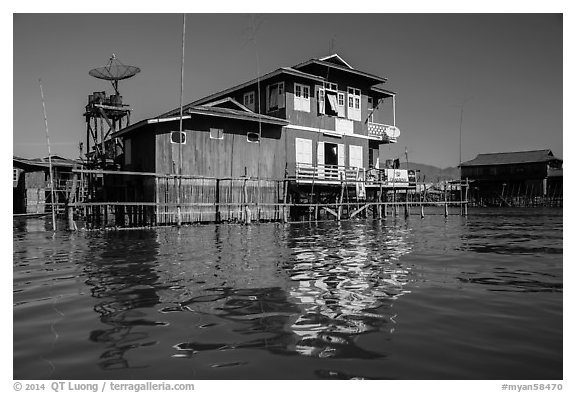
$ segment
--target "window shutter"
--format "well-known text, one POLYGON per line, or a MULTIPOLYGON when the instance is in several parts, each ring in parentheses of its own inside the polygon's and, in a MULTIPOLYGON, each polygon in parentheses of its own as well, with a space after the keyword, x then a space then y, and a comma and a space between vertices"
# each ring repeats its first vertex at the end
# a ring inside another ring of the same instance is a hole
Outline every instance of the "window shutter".
POLYGON ((343 168, 344 166, 345 168, 345 145, 343 144, 338 144, 338 166, 343 168))

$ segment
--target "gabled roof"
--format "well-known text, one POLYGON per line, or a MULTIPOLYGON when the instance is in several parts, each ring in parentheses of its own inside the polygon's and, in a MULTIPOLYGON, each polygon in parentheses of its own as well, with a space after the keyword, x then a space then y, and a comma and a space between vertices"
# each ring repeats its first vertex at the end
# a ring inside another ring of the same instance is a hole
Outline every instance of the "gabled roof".
POLYGON ((311 59, 305 62, 299 64, 292 67, 297 70, 301 70, 305 68, 308 68, 312 65, 317 65, 324 66, 328 68, 335 69, 366 78, 371 80, 371 83, 376 84, 387 82, 387 78, 382 77, 354 69, 338 55, 335 54, 330 56, 319 59, 311 59))
POLYGON ((338 64, 343 65, 351 69, 353 69, 354 68, 337 54, 333 54, 328 56, 318 59, 326 62, 331 62, 335 64, 338 64))
MULTIPOLYGON (((49 168, 50 164, 48 157, 40 158, 29 159, 13 156, 13 163, 22 165, 27 166, 32 166, 36 167, 49 168)), ((68 159, 56 155, 51 157, 52 167, 63 167, 72 168, 83 164, 79 161, 68 159)))
MULTIPOLYGON (((231 93, 236 91, 280 75, 284 74, 296 76, 315 81, 323 82, 325 78, 303 72, 290 67, 282 67, 278 69, 262 76, 236 86, 217 92, 186 105, 182 108, 186 109, 193 106, 204 105, 215 100, 225 97, 231 93)), ((158 118, 165 118, 179 115, 179 109, 175 109, 158 116, 158 118)))
MULTIPOLYGON (((255 113, 232 99, 223 99, 216 102, 204 105, 188 106, 183 111, 182 119, 190 119, 192 115, 198 115, 218 117, 240 120, 258 122, 281 126, 289 125, 289 121, 282 119, 270 116, 255 113), (234 109, 230 107, 220 107, 225 103, 235 103, 239 105, 239 109, 234 109)), ((121 137, 133 132, 142 127, 152 124, 175 121, 180 121, 179 112, 177 116, 170 117, 154 118, 140 121, 123 129, 112 134, 112 138, 121 137)))
POLYGON ((547 162, 556 160, 560 160, 554 156, 550 149, 543 150, 516 152, 479 154, 475 159, 460 164, 461 167, 476 166, 499 165, 530 163, 547 162))

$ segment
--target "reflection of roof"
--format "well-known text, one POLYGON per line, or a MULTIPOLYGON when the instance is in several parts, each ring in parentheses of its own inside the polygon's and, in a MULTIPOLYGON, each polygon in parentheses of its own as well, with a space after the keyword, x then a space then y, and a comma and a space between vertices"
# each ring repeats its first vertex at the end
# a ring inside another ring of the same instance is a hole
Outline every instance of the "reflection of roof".
POLYGON ((554 156, 551 150, 548 149, 544 150, 539 150, 519 152, 494 153, 480 154, 473 160, 465 162, 460 165, 462 167, 473 166, 496 165, 516 164, 527 163, 547 162, 551 161, 560 160, 554 156))
MULTIPOLYGON (((14 166, 19 166, 18 164, 25 166, 31 166, 47 168, 50 166, 48 157, 40 158, 29 159, 13 156, 13 162, 14 166)), ((58 156, 51 156, 52 166, 55 167, 62 167, 71 168, 83 165, 83 164, 75 160, 68 159, 58 156)))

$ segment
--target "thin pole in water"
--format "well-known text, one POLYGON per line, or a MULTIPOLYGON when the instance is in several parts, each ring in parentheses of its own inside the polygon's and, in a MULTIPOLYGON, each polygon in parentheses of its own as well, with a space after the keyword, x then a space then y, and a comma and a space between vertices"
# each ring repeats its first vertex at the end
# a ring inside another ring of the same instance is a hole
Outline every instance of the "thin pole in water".
POLYGON ((42 82, 40 78, 39 81, 43 110, 45 125, 45 129, 48 149, 49 169, 50 184, 51 188, 52 216, 53 231, 55 232, 57 228, 56 227, 56 221, 55 202, 54 204, 55 196, 54 188, 53 173, 51 155, 51 149, 50 144, 49 133, 45 103, 43 91, 42 82))
POLYGON ((185 36, 186 18, 186 14, 183 14, 182 48, 181 71, 180 101, 180 109, 179 132, 180 135, 179 140, 179 162, 178 179, 177 202, 177 226, 181 226, 182 222, 181 209, 181 197, 182 171, 182 155, 183 133, 183 88, 185 49, 185 36))

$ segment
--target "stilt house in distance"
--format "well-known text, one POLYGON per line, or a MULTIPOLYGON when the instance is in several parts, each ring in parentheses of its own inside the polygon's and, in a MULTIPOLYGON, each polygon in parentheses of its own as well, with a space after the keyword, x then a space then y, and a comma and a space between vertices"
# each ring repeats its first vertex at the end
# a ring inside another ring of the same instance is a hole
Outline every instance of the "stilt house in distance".
POLYGON ((489 200, 495 198, 499 200, 508 200, 512 198, 529 197, 547 197, 551 196, 558 197, 562 195, 562 160, 554 156, 550 149, 543 150, 481 154, 472 160, 460 164, 461 172, 461 178, 469 180, 475 196, 477 194, 485 200, 489 200))

